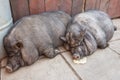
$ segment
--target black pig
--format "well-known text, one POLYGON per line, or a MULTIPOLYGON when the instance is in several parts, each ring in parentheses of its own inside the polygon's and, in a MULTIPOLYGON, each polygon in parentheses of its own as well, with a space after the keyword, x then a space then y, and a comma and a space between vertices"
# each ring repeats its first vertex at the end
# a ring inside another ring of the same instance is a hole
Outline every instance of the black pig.
POLYGON ((82 13, 79 14, 74 17, 73 18, 73 19, 70 24, 69 24, 67 28, 66 35, 65 37, 61 37, 61 38, 64 42, 65 47, 69 49, 69 51, 70 49, 73 55, 73 58, 80 58, 81 55, 88 56, 86 55, 92 54, 95 50, 96 52, 97 47, 102 49, 107 47, 108 46, 108 42, 112 37, 114 33, 115 27, 112 22, 112 21, 107 14, 101 11, 93 10, 92 10, 82 13), (89 36, 89 40, 88 38, 89 36))
POLYGON ((6 64, 6 69, 8 72, 12 72, 16 70, 22 66, 29 65, 30 65, 36 61, 39 57, 39 56, 43 55, 49 58, 53 58, 54 57, 58 54, 56 50, 58 47, 63 45, 63 43, 59 38, 60 36, 64 36, 65 35, 66 27, 67 24, 71 18, 69 15, 64 12, 60 11, 57 11, 53 12, 48 12, 42 13, 38 15, 33 15, 25 17, 24 17, 15 23, 13 28, 8 33, 5 37, 4 40, 4 47, 7 53, 8 57, 7 66, 6 64))

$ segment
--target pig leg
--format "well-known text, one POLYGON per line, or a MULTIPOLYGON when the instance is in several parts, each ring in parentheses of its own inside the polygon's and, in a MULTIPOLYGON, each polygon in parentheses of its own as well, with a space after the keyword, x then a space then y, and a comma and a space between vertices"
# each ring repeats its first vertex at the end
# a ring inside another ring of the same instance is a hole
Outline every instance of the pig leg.
POLYGON ((21 54, 24 61, 27 65, 29 65, 33 63, 39 58, 39 54, 38 51, 35 46, 31 41, 26 41, 24 45, 24 48, 21 49, 21 54))
POLYGON ((55 51, 58 49, 56 49, 51 46, 52 47, 48 47, 44 52, 44 55, 49 58, 53 58, 54 57, 60 52, 58 51, 59 52, 55 51))
POLYGON ((96 35, 95 33, 95 37, 98 45, 98 48, 102 49, 106 49, 104 48, 108 47, 108 42, 107 44, 105 33, 104 32, 100 30, 100 33, 102 34, 98 34, 96 35))
POLYGON ((98 46, 98 48, 103 49, 104 49, 110 45, 106 42, 103 42, 102 44, 98 46))

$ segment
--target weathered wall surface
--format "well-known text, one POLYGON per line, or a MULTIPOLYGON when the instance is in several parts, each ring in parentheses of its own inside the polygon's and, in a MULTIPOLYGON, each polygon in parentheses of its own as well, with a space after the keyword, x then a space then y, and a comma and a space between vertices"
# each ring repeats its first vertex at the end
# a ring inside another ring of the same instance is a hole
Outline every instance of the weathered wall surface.
POLYGON ((85 11, 88 10, 92 9, 101 10, 108 13, 109 14, 111 18, 115 18, 120 16, 120 0, 10 0, 12 12, 13 18, 15 22, 17 20, 24 16, 34 14, 36 14, 47 11, 53 11, 60 10, 64 11, 68 13, 72 16, 85 10, 85 11))

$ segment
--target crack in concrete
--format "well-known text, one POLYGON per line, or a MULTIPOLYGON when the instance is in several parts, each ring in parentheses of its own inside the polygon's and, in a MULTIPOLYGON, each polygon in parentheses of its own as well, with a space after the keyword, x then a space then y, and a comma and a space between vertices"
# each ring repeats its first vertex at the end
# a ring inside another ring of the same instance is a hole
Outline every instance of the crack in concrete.
POLYGON ((71 65, 65 58, 62 54, 60 54, 62 58, 63 58, 70 68, 75 74, 78 78, 79 80, 83 80, 78 74, 75 70, 71 65))
POLYGON ((118 51, 111 49, 113 48, 108 47, 108 48, 120 56, 120 53, 116 52, 118 51))
POLYGON ((110 41, 108 42, 119 41, 120 39, 117 39, 113 40, 110 41))

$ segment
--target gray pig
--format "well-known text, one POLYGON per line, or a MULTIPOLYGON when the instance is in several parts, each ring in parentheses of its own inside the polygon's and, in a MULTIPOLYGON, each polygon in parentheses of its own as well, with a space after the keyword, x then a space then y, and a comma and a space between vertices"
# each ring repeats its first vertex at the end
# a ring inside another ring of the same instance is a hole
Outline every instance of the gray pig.
POLYGON ((5 37, 4 40, 4 47, 8 56, 8 60, 7 62, 6 69, 8 72, 12 72, 15 71, 22 66, 30 65, 36 61, 41 55, 43 55, 49 58, 51 58, 55 57, 58 53, 56 51, 57 48, 63 45, 63 43, 59 38, 60 36, 64 36, 65 35, 66 27, 67 24, 71 18, 69 15, 64 12, 60 11, 56 11, 54 12, 48 12, 42 13, 38 15, 33 15, 25 17, 21 19, 15 23, 13 28, 8 33, 5 37))
POLYGON ((61 38, 64 42, 66 44, 64 44, 67 49, 71 50, 72 54, 73 54, 73 58, 77 59, 81 57, 81 55, 88 56, 86 55, 92 54, 95 50, 96 52, 97 47, 102 49, 107 47, 108 46, 108 42, 112 37, 114 33, 115 27, 112 22, 108 15, 105 13, 101 11, 92 10, 90 11, 86 11, 88 12, 81 13, 75 16, 71 22, 68 26, 67 28, 66 35, 65 37, 61 37, 61 38), (87 38, 89 35, 89 39, 87 38), (85 51, 86 50, 88 51, 85 51))

